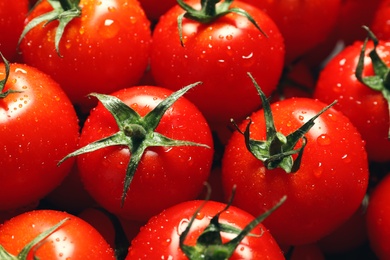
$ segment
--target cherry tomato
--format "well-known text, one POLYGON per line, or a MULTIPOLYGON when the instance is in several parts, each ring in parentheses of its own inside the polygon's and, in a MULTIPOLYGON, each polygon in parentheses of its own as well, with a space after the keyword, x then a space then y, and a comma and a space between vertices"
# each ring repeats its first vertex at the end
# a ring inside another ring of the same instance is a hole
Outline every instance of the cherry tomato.
MULTIPOLYGON (((311 129, 304 134, 305 139, 298 141, 294 146, 300 153, 305 140, 304 153, 293 156, 294 162, 290 173, 282 167, 282 163, 289 165, 287 156, 276 168, 272 163, 278 160, 277 156, 290 150, 274 153, 279 150, 277 141, 262 146, 270 146, 271 153, 269 159, 264 162, 247 149, 248 143, 239 131, 234 132, 226 147, 222 163, 222 179, 225 192, 231 190, 233 185, 237 185, 236 197, 232 204, 243 209, 254 215, 260 215, 266 207, 273 204, 283 195, 287 196, 287 201, 263 222, 281 245, 301 245, 315 242, 331 232, 348 219, 359 207, 364 196, 368 185, 368 162, 363 140, 357 130, 346 116, 331 107, 317 117, 311 129), (299 167, 294 163, 300 161, 299 167), (261 201, 261 204, 253 203, 261 201)), ((271 104, 271 110, 277 137, 282 143, 281 133, 287 138, 292 138, 292 133, 305 124, 326 107, 325 103, 310 98, 291 98, 271 104)), ((263 109, 255 112, 239 126, 240 131, 248 132, 252 144, 266 140, 271 136, 267 134, 270 128, 266 125, 263 109)), ((287 145, 293 144, 287 139, 287 145)), ((260 143, 253 150, 261 147, 260 143)))
MULTIPOLYGON (((179 202, 196 198, 203 188, 203 182, 207 180, 210 173, 213 157, 213 142, 211 132, 206 120, 196 107, 182 96, 164 114, 155 131, 172 139, 189 141, 209 146, 150 146, 145 150, 137 167, 127 193, 124 204, 122 206, 124 180, 132 153, 124 144, 104 148, 77 156, 77 160, 82 180, 87 190, 98 203, 109 211, 127 219, 145 221, 165 208, 179 202)), ((151 86, 139 86, 121 90, 112 94, 138 113, 142 117, 150 112, 167 97, 172 94, 172 91, 164 88, 151 86)), ((100 139, 118 133, 118 125, 114 118, 103 105, 100 101, 98 106, 92 110, 83 127, 80 139, 80 148, 100 139)), ((201 84, 198 88, 204 87, 201 84)), ((197 88, 190 91, 197 91, 197 88)))
POLYGON ((380 259, 388 259, 390 256, 390 244, 388 243, 388 239, 390 235, 390 208, 388 202, 390 198, 390 174, 387 174, 375 188, 371 194, 370 197, 366 215, 366 221, 368 237, 371 248, 380 259))
MULTIPOLYGON (((189 259, 180 248, 179 244, 180 236, 188 226, 191 218, 203 201, 198 200, 196 201, 189 201, 178 204, 163 211, 150 219, 146 225, 141 228, 140 232, 133 240, 126 259, 189 259)), ((229 259, 285 259, 281 250, 265 226, 260 223, 242 240, 229 259)), ((195 245, 196 241, 200 235, 209 224, 211 219, 219 212, 225 208, 227 204, 213 201, 208 201, 197 214, 186 238, 185 243, 189 245, 195 245)), ((232 205, 228 210, 222 213, 219 218, 219 223, 229 225, 241 230, 255 218, 252 215, 232 205)), ((224 243, 230 240, 238 234, 221 232, 222 243, 224 243)))
POLYGON ((303 1, 299 0, 279 1, 269 1, 245 0, 243 1, 257 7, 264 11, 275 21, 285 40, 286 50, 286 60, 289 64, 325 40, 336 25, 341 6, 341 0, 317 0, 303 1))
MULTIPOLYGON (((57 83, 48 75, 28 65, 14 63, 9 65, 9 75, 3 89, 0 82, 0 119, 1 139, 0 162, 0 211, 15 209, 29 205, 41 199, 58 186, 70 171, 73 164, 73 159, 57 168, 58 161, 64 156, 75 149, 78 143, 79 131, 78 119, 75 110, 67 96, 57 83)), ((8 76, 3 62, 0 66, 0 77, 3 81, 8 76)))
MULTIPOLYGON (((153 33, 153 41, 151 55, 151 68, 154 79, 158 85, 174 90, 179 89, 183 86, 198 81, 203 81, 203 87, 188 93, 187 97, 202 111, 212 128, 214 124, 229 124, 230 118, 244 118, 261 104, 253 87, 246 74, 249 70, 260 80, 259 84, 264 88, 264 92, 268 95, 275 89, 281 75, 284 63, 284 40, 274 22, 262 11, 239 1, 235 1, 231 4, 231 8, 239 8, 249 13, 264 33, 263 33, 246 17, 233 12, 221 16, 207 23, 198 22, 184 17, 182 23, 183 47, 180 40, 177 18, 185 12, 180 6, 176 6, 168 11, 158 22, 153 33)), ((200 9, 199 1, 194 0, 185 2, 195 9, 200 9)))
MULTIPOLYGON (((320 73, 313 96, 326 103, 337 99, 338 101, 335 107, 350 119, 353 124, 359 131, 366 143, 366 148, 369 160, 374 161, 382 162, 390 160, 390 141, 388 140, 389 124, 389 108, 385 96, 382 92, 373 89, 360 82, 356 76, 356 71, 360 54, 363 47, 363 42, 358 41, 353 44, 348 46, 331 59, 320 73)), ((365 57, 363 65, 363 76, 366 77, 376 75, 374 70, 373 63, 368 56, 374 47, 373 42, 369 40, 365 53, 365 57)), ((380 42, 376 49, 379 56, 383 61, 385 66, 389 66, 390 62, 390 54, 389 56, 390 44, 387 42, 380 42)))
POLYGON ((28 0, 10 1, 4 0, 0 0, 0 36, 0 50, 5 57, 9 60, 13 62, 16 57, 17 49, 17 44, 20 36, 23 30, 24 22, 26 16, 28 12, 29 2, 28 0))
POLYGON ((115 259, 113 250, 104 239, 98 231, 85 221, 75 216, 62 211, 48 210, 36 210, 21 214, 4 223, 0 228, 0 245, 10 254, 17 256, 26 245, 32 241, 39 235, 66 219, 66 221, 29 250, 22 259, 30 260, 37 259, 104 259, 115 259))
MULTIPOLYGON (((23 58, 26 63, 36 67, 50 75, 61 85, 73 103, 81 107, 81 111, 88 110, 97 103, 89 103, 96 100, 85 98, 90 92, 110 93, 116 90, 136 84, 141 77, 148 64, 151 35, 150 24, 138 2, 134 0, 120 0, 106 1, 84 0, 77 4, 78 0, 67 1, 72 3, 74 12, 80 10, 81 13, 68 23, 59 42, 57 53, 55 46, 55 35, 58 28, 58 21, 52 21, 44 26, 40 23, 25 34, 20 46, 23 58)), ((52 11, 53 7, 45 0, 41 2, 29 15, 26 22, 30 22, 39 15, 52 11)))

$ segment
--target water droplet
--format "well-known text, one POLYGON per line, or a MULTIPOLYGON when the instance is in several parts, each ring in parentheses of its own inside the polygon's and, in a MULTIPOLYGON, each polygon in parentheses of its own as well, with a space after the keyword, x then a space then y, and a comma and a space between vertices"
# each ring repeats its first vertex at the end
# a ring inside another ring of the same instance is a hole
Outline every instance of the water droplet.
POLYGON ((195 218, 199 220, 202 220, 204 217, 205 216, 204 213, 201 212, 197 213, 197 214, 195 218))
POLYGON ((321 176, 323 172, 323 170, 321 166, 322 166, 322 165, 321 161, 318 165, 318 168, 314 170, 314 176, 318 178, 321 177, 321 176))
POLYGON ((342 156, 342 160, 347 163, 350 163, 351 162, 351 158, 347 155, 349 154, 346 154, 342 156))
POLYGON ((110 6, 106 9, 110 12, 112 12, 116 11, 116 8, 112 6, 110 6))
POLYGON ((107 38, 112 38, 116 36, 120 29, 118 23, 111 19, 106 19, 103 24, 104 25, 101 25, 99 29, 99 33, 102 37, 107 38))
POLYGON ((317 139, 317 143, 322 146, 326 146, 330 144, 331 143, 331 139, 327 134, 324 134, 320 135, 317 139))
POLYGON ((81 28, 80 26, 79 32, 82 36, 85 32, 85 29, 83 25, 81 28))
POLYGON ((233 35, 229 34, 230 35, 226 35, 225 39, 226 37, 226 40, 232 40, 233 39, 233 35))
POLYGON ((304 116, 300 115, 299 114, 298 118, 301 122, 302 121, 304 120, 304 116))

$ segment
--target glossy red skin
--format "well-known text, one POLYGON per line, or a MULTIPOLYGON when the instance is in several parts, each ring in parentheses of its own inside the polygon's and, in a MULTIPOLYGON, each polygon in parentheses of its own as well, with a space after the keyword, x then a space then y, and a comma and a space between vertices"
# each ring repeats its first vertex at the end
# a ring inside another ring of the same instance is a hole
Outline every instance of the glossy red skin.
POLYGON ((44 240, 44 243, 39 247, 33 247, 26 260, 33 260, 34 252, 36 257, 40 259, 76 259, 100 259, 104 260, 109 259, 115 259, 114 252, 98 231, 85 221, 73 215, 64 212, 52 210, 37 210, 24 213, 13 218, 0 227, 0 244, 11 254, 16 255, 21 251, 23 247, 40 234, 58 223, 65 218, 71 218, 44 240))
MULTIPOLYGON (((82 16, 71 21, 66 28, 59 46, 62 58, 58 56, 54 48, 54 37, 58 22, 52 22, 44 27, 40 25, 31 30, 25 37, 20 47, 25 62, 38 68, 52 76, 63 88, 74 103, 80 106, 82 110, 87 110, 96 104, 85 97, 92 92, 109 93, 136 84, 141 77, 148 63, 151 35, 150 24, 138 2, 134 0, 121 0, 105 1, 83 0, 79 2, 82 7, 82 16)), ((52 9, 46 0, 42 2, 29 16, 28 20, 52 9)))
MULTIPOLYGON (((149 220, 147 224, 141 228, 140 232, 134 239, 128 253, 127 260, 134 259, 188 259, 181 250, 179 246, 179 235, 183 232, 194 213, 203 201, 188 201, 176 205, 163 211, 149 220)), ((259 237, 251 236, 247 236, 243 239, 229 259, 285 259, 281 250, 268 230, 261 223, 250 232, 253 234, 263 234, 259 237)), ((195 245, 197 239, 209 223, 211 218, 227 205, 222 203, 213 201, 208 201, 198 214, 185 241, 185 245, 195 245)), ((228 210, 220 215, 219 222, 231 225, 237 228, 242 229, 255 218, 253 216, 239 208, 231 206, 228 210)), ((221 232, 223 244, 236 236, 221 232)))
POLYGON ((371 22, 371 24, 370 28, 375 35, 377 37, 382 40, 390 40, 390 26, 389 22, 390 18, 390 1, 386 0, 382 0, 380 5, 378 9, 376 9, 376 11, 371 22))
MULTIPOLYGON (((373 161, 383 162, 390 160, 390 142, 387 138, 389 126, 389 112, 387 103, 381 92, 375 91, 366 86, 358 81, 354 74, 362 46, 362 42, 358 41, 344 49, 328 63, 320 73, 313 96, 326 103, 331 102, 337 98, 338 102, 334 107, 347 116, 359 131, 366 142, 366 148, 369 159, 373 161)), ((389 53, 390 47, 389 43, 381 42, 377 48, 379 55, 388 66, 390 65, 390 57, 389 53)), ((368 56, 365 59, 364 72, 364 76, 374 75, 371 60, 368 56)), ((367 46, 367 53, 372 50, 374 44, 370 43, 367 46)))
MULTIPOLYGON (((102 149, 79 156, 77 161, 79 166, 82 180, 87 190, 98 203, 108 210, 127 219, 145 221, 165 208, 179 202, 196 198, 203 188, 203 182, 207 180, 210 172, 213 158, 213 142, 210 129, 205 119, 196 107, 186 99, 182 97, 169 108, 164 115, 156 131, 173 139, 190 141, 207 145, 211 148, 189 146, 167 147, 151 147, 146 150, 135 174, 123 207, 120 206, 125 174, 130 155, 129 150, 125 147, 115 146, 102 149)), ((118 97, 142 116, 143 116, 169 95, 173 92, 159 87, 147 86, 140 86, 121 90, 113 94, 118 97)), ((118 130, 116 122, 109 112, 100 104, 93 109, 84 126, 80 140, 80 148, 94 141, 113 134, 118 130)), ((197 91, 197 88, 190 91, 197 91)))
POLYGON ((279 1, 244 0, 244 1, 257 7, 264 11, 275 21, 285 40, 286 48, 286 62, 289 63, 300 57, 308 51, 319 44, 327 38, 336 24, 341 6, 341 0, 317 0, 303 1, 299 0, 279 1))
POLYGON ((24 19, 28 12, 29 1, 27 0, 12 1, 6 0, 0 0, 0 36, 0 50, 1 52, 7 60, 12 61, 16 58, 17 48, 17 44, 20 36, 23 30, 24 24, 24 19))
MULTIPOLYGON (((225 192, 231 190, 233 185, 237 185, 236 195, 233 204, 245 210, 254 215, 259 215, 276 202, 285 194, 288 199, 271 215, 264 222, 280 245, 301 245, 315 242, 335 229, 349 218, 359 207, 367 189, 369 172, 366 152, 360 135, 347 117, 332 108, 317 118, 316 123, 306 135, 307 141, 299 170, 291 175, 280 168, 269 170, 265 168, 263 163, 252 155, 245 146, 243 136, 237 132, 233 134, 226 147, 224 156, 222 160, 222 179, 225 192)), ((292 98, 271 104, 276 130, 286 135, 294 131, 310 118, 319 112, 326 104, 312 99, 302 98, 292 98)), ((265 126, 263 110, 259 110, 251 115, 253 122, 251 126, 251 138, 258 140, 265 140, 265 126)), ((247 120, 239 127, 243 130, 246 125, 247 120)))
MULTIPOLYGON (((251 14, 261 28, 268 35, 268 39, 245 17, 235 14, 229 14, 219 18, 208 24, 201 24, 195 21, 183 19, 183 40, 185 47, 181 46, 177 25, 177 16, 184 12, 178 5, 171 9, 160 19, 154 30, 151 57, 151 68, 153 77, 158 85, 175 90, 193 82, 202 81, 203 85, 195 91, 190 92, 187 96, 202 112, 210 124, 229 124, 231 118, 239 119, 243 118, 259 107, 261 103, 250 79, 246 72, 250 72, 256 78, 266 94, 270 94, 275 89, 280 77, 284 63, 284 43, 281 34, 273 21, 262 11, 238 1, 234 1, 231 7, 239 7, 251 14)), ((186 2, 195 8, 200 8, 199 0, 186 2)))
MULTIPOLYGON (((70 171, 74 160, 69 161, 58 167, 57 163, 66 155, 77 148, 79 133, 79 128, 77 115, 71 103, 65 93, 55 81, 47 75, 36 69, 27 65, 14 63, 10 65, 10 75, 4 90, 11 89, 22 92, 10 94, 0 101, 0 130, 1 134, 0 173, 0 211, 14 209, 28 205, 37 201, 42 198, 60 184, 70 171)), ((0 64, 0 79, 5 78, 5 71, 4 64, 0 64)))
POLYGON ((390 176, 388 173, 375 188, 371 194, 367 210, 366 217, 366 223, 369 242, 371 248, 377 256, 381 259, 388 259, 390 256, 390 244, 388 243, 388 239, 390 236, 390 208, 389 204, 390 196, 390 176))

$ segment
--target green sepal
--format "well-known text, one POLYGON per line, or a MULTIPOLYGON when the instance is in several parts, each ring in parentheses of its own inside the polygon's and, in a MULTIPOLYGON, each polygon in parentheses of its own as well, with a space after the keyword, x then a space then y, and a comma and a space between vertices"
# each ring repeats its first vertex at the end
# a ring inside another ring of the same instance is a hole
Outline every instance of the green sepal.
POLYGON ((250 138, 250 125, 252 124, 252 120, 248 118, 249 121, 244 131, 241 131, 233 119, 232 122, 237 130, 244 136, 247 149, 258 159, 264 162, 265 167, 271 170, 277 168, 282 168, 287 173, 294 173, 299 170, 305 146, 306 146, 307 140, 304 135, 315 125, 314 121, 323 113, 335 104, 337 101, 333 102, 320 111, 320 112, 310 119, 298 129, 286 136, 276 130, 272 113, 270 103, 253 77, 249 72, 248 74, 261 97, 266 126, 266 140, 255 140, 250 138), (302 145, 298 148, 294 149, 300 139, 302 141, 302 145), (295 153, 297 156, 295 160, 292 158, 295 153))
MULTIPOLYGON (((18 43, 18 47, 22 40, 28 32, 40 24, 46 22, 42 25, 45 26, 49 23, 53 21, 59 21, 59 24, 56 30, 55 37, 55 49, 58 55, 62 58, 59 48, 59 44, 61 40, 62 36, 67 25, 75 18, 81 16, 81 9, 79 5, 80 0, 46 0, 52 6, 53 10, 49 12, 36 17, 29 22, 25 27, 20 37, 18 43)), ((33 8, 34 8, 38 5, 36 4, 33 8)))
POLYGON ((0 80, 0 99, 2 99, 8 96, 9 94, 14 93, 20 93, 23 91, 20 91, 9 89, 6 91, 5 92, 3 91, 8 80, 10 72, 10 66, 8 60, 4 57, 2 53, 0 51, 0 56, 2 59, 5 65, 5 78, 2 80, 0 80))
POLYGON ((190 230, 197 215, 204 206, 209 200, 211 191, 209 186, 207 186, 208 192, 205 199, 192 216, 186 228, 180 236, 179 243, 181 249, 188 258, 192 260, 224 260, 230 257, 243 239, 247 236, 261 237, 264 231, 259 235, 254 235, 250 233, 252 230, 285 202, 287 196, 283 196, 279 202, 272 208, 250 222, 244 229, 240 230, 230 225, 219 223, 219 218, 222 213, 227 211, 232 204, 235 193, 235 186, 233 187, 232 194, 226 206, 211 219, 209 224, 198 238, 195 246, 187 246, 184 242, 190 230), (227 232, 237 234, 233 239, 225 243, 222 242, 221 232, 227 232))
POLYGON ((148 147, 159 146, 198 146, 210 148, 208 145, 182 140, 175 140, 167 137, 155 131, 164 114, 168 108, 189 90, 202 82, 196 82, 185 87, 173 93, 161 102, 151 111, 143 117, 116 97, 108 95, 93 93, 90 95, 97 98, 102 104, 113 116, 118 126, 119 130, 114 134, 91 143, 65 156, 58 164, 59 165, 68 158, 95 151, 99 149, 111 146, 126 146, 129 150, 131 155, 129 163, 127 166, 126 173, 121 201, 121 206, 124 205, 125 199, 136 170, 144 152, 148 147))
POLYGON ((178 28, 180 41, 182 46, 184 46, 182 30, 183 17, 184 18, 190 19, 204 24, 209 23, 220 17, 224 16, 230 13, 235 13, 242 16, 246 17, 265 37, 268 37, 255 20, 248 12, 241 8, 235 7, 230 9, 233 0, 224 0, 222 3, 221 0, 201 0, 201 9, 197 10, 186 3, 182 0, 177 0, 178 5, 182 8, 185 12, 177 17, 178 28), (221 3, 217 5, 220 1, 221 3))
MULTIPOLYGON (((380 91, 387 102, 389 115, 389 122, 390 120, 390 69, 386 64, 379 56, 376 50, 377 46, 379 42, 377 38, 374 34, 367 26, 362 27, 367 31, 368 35, 365 40, 362 47, 359 57, 358 63, 356 68, 355 75, 358 80, 365 85, 376 91, 380 91), (375 75, 363 77, 364 62, 365 56, 366 47, 369 40, 372 40, 374 44, 374 48, 369 52, 369 56, 371 60, 375 75)), ((388 134, 388 138, 390 141, 390 126, 389 124, 388 134)))
MULTIPOLYGON (((22 260, 27 259, 27 257, 30 252, 37 244, 39 249, 39 244, 43 242, 43 240, 53 233, 61 226, 67 221, 71 219, 69 218, 65 218, 53 226, 41 233, 37 236, 24 247, 17 256, 12 255, 7 252, 1 244, 0 247, 0 259, 5 260, 22 260)), ((34 260, 38 260, 40 259, 34 255, 34 260)))

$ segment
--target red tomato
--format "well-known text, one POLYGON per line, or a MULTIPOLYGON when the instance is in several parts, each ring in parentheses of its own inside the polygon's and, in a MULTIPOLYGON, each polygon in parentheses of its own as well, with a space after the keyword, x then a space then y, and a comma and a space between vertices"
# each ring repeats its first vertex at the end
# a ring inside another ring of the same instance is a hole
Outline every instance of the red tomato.
MULTIPOLYGON (((331 102, 337 98, 338 102, 335 107, 350 119, 353 124, 361 134, 366 143, 366 148, 369 160, 382 162, 390 160, 390 141, 388 140, 389 122, 389 113, 388 104, 381 91, 374 90, 359 81, 355 75, 358 59, 364 42, 359 41, 346 47, 328 62, 324 69, 320 73, 313 96, 326 103, 331 102)), ((379 56, 388 67, 390 64, 390 42, 380 42, 376 49, 379 56)), ((371 60, 367 55, 373 48, 373 44, 370 40, 367 45, 363 73, 363 77, 375 75, 371 60)))
MULTIPOLYGON (((204 117, 194 105, 184 98, 180 98, 166 111, 157 127, 156 132, 176 140, 184 140, 206 145, 210 148, 198 146, 164 146, 148 147, 143 154, 133 178, 123 206, 121 204, 125 175, 131 154, 129 148, 123 145, 108 147, 78 156, 77 160, 82 180, 87 190, 98 203, 109 211, 128 219, 145 221, 165 208, 179 202, 196 198, 203 188, 203 182, 207 180, 209 175, 213 158, 213 142, 210 129, 204 117)), ((121 90, 111 94, 120 99, 142 117, 148 113, 173 92, 164 88, 149 86, 140 86, 121 90)), ((104 137, 110 136, 118 131, 118 125, 106 108, 99 102, 98 106, 92 110, 82 130, 80 141, 80 148, 104 137)))
POLYGON ((24 20, 28 12, 29 0, 8 1, 10 0, 0 0, 0 36, 1 34, 0 43, 0 50, 5 57, 9 60, 13 61, 16 57, 17 49, 17 44, 20 36, 23 30, 24 20))
POLYGON ((63 220, 69 218, 53 232, 39 243, 30 249, 24 258, 19 258, 28 260, 39 259, 75 259, 103 259, 115 259, 113 250, 107 243, 97 230, 80 218, 64 212, 51 210, 37 210, 24 213, 13 218, 0 226, 0 243, 8 253, 16 256, 21 252, 24 247, 39 235, 51 228, 63 220))
POLYGON ((279 1, 244 0, 244 1, 257 7, 264 11, 275 21, 285 40, 286 50, 286 61, 289 63, 295 60, 325 40, 332 31, 336 24, 341 6, 341 0, 317 0, 303 1, 299 0, 279 1))
POLYGON ((363 40, 366 36, 366 32, 362 28, 363 25, 370 25, 377 10, 380 4, 384 0, 342 0, 342 4, 339 18, 337 22, 337 28, 338 34, 341 40, 347 45, 353 44, 357 40, 363 40))
MULTIPOLYGON (((41 199, 59 185, 72 168, 73 160, 57 168, 57 163, 63 156, 76 149, 79 135, 79 128, 77 115, 71 103, 65 93, 53 79, 35 68, 22 64, 10 64, 10 73, 3 90, 0 89, 0 95, 12 90, 17 92, 10 92, 4 98, 0 97, 0 122, 1 140, 0 163, 0 211, 14 209, 28 205, 41 199)), ((0 64, 0 79, 6 78, 4 64, 0 64)))
POLYGON ((371 29, 376 36, 380 39, 389 41, 390 39, 390 22, 389 24, 390 16, 390 1, 388 0, 385 0, 381 1, 380 6, 377 8, 375 13, 371 22, 371 29))
POLYGON ((369 202, 366 215, 366 221, 368 236, 371 248, 380 259, 390 259, 390 246, 389 242, 390 232, 390 207, 388 202, 390 199, 390 174, 387 174, 375 188, 370 196, 369 202))
MULTIPOLYGON (((185 12, 180 6, 176 6, 168 11, 158 22, 153 33, 153 41, 151 55, 151 68, 154 79, 158 85, 174 90, 180 89, 185 85, 198 81, 203 81, 203 87, 188 93, 187 97, 201 110, 210 124, 229 124, 230 118, 244 118, 261 104, 251 82, 245 74, 249 71, 260 80, 259 84, 264 88, 264 92, 269 94, 275 89, 280 77, 284 63, 284 43, 281 34, 273 21, 263 12, 258 9, 239 1, 233 1, 231 8, 240 8, 248 12, 267 35, 267 37, 244 16, 232 13, 221 16, 209 23, 201 23, 184 17, 182 22, 183 46, 180 41, 177 18, 185 12)), ((194 0, 185 2, 196 9, 200 8, 200 1, 194 0)))
MULTIPOLYGON (((133 240, 126 259, 188 259, 180 248, 179 244, 180 236, 188 225, 192 216, 203 201, 188 201, 176 205, 165 210, 150 219, 146 225, 141 228, 140 232, 133 240)), ((267 229, 261 223, 250 232, 253 235, 248 235, 243 239, 229 259, 285 259, 281 250, 267 229)), ((208 201, 196 216, 188 234, 184 242, 187 245, 195 245, 196 241, 200 235, 209 224, 211 219, 220 211, 224 209, 227 205, 219 202, 208 201)), ((241 230, 255 218, 252 215, 232 205, 229 209, 221 214, 218 222, 222 224, 227 224, 241 230)), ((225 243, 238 235, 236 234, 221 232, 222 242, 225 243)))
MULTIPOLYGON (((237 185, 236 195, 233 204, 247 211, 253 215, 259 215, 283 195, 287 196, 287 201, 263 222, 281 245, 299 245, 313 243, 331 232, 348 219, 359 207, 367 189, 369 172, 366 152, 364 148, 364 143, 359 133, 347 117, 330 107, 314 121, 314 126, 305 134, 306 142, 299 168, 293 173, 287 173, 280 166, 269 170, 264 163, 248 151, 244 138, 238 131, 234 132, 226 147, 222 163, 222 175, 224 190, 228 191, 232 189, 233 185, 237 185)), ((286 136, 292 133, 327 106, 318 100, 303 98, 291 98, 270 104, 276 131, 286 136)), ((250 140, 266 140, 266 126, 263 109, 251 114, 251 123, 244 121, 240 126, 241 131, 250 126, 250 140)), ((295 146, 296 149, 302 145, 300 140, 295 146)))
MULTIPOLYGON (((73 19, 66 27, 59 44, 59 51, 62 57, 57 54, 55 48, 55 33, 58 27, 58 21, 50 22, 43 27, 39 24, 27 33, 21 43, 20 48, 25 62, 40 69, 53 77, 61 85, 72 101, 83 109, 89 109, 92 105, 86 97, 90 92, 110 93, 116 90, 136 84, 141 77, 148 63, 150 42, 151 38, 150 25, 138 1, 132 0, 117 0, 107 1, 81 0, 79 5, 81 9, 81 16, 73 19)), ((29 15, 27 21, 31 20, 39 15, 54 10, 46 0, 40 3, 29 15)))

